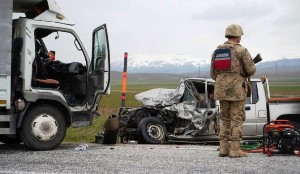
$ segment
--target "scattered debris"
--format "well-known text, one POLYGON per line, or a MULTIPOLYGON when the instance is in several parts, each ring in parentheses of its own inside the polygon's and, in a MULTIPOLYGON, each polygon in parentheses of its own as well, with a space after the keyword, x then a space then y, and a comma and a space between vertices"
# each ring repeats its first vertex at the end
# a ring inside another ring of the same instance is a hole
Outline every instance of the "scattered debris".
POLYGON ((79 146, 74 149, 77 151, 83 151, 87 150, 88 146, 88 144, 80 144, 79 146))

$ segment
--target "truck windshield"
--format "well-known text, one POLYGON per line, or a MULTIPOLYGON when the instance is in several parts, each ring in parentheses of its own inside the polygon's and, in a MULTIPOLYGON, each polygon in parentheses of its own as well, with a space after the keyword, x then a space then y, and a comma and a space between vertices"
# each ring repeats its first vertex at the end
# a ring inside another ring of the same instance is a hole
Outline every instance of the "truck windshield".
POLYGON ((86 59, 82 51, 83 50, 78 50, 77 46, 80 44, 73 44, 76 43, 76 39, 73 34, 67 32, 55 31, 57 32, 52 32, 47 36, 43 38, 42 39, 48 52, 53 51, 55 52, 55 60, 58 60, 65 63, 78 62, 84 65, 86 65, 86 59))

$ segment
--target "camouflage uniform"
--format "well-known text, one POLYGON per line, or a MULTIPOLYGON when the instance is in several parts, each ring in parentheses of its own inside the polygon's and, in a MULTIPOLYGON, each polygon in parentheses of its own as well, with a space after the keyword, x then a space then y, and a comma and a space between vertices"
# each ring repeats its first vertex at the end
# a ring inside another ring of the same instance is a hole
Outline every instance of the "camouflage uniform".
POLYGON ((242 137, 242 126, 245 119, 245 101, 247 97, 246 94, 247 90, 247 85, 244 84, 246 79, 246 74, 251 75, 255 74, 256 68, 249 53, 246 48, 243 47, 239 44, 232 41, 226 41, 224 44, 219 46, 218 48, 231 48, 232 50, 235 63, 234 62, 233 72, 221 72, 215 71, 214 53, 212 57, 210 74, 212 78, 216 81, 214 94, 216 99, 220 100, 220 112, 221 116, 220 135, 220 145, 222 141, 227 143, 225 146, 225 152, 220 152, 219 156, 227 156, 229 152, 228 141, 234 141, 239 142, 242 137))

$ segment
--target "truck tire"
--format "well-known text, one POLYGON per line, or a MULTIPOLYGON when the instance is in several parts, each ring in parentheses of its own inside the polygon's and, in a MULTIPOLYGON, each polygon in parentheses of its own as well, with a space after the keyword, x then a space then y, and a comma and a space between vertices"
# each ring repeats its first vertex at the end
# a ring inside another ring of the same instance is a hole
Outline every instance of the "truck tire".
POLYGON ((35 106, 28 111, 24 118, 22 122, 21 131, 21 136, 24 143, 29 147, 35 150, 50 150, 55 148, 60 145, 64 138, 66 133, 66 124, 65 119, 62 114, 61 111, 54 107, 49 105, 44 104, 35 106))
POLYGON ((159 144, 163 144, 164 143, 166 139, 166 135, 167 131, 165 125, 160 122, 157 118, 153 117, 146 117, 139 123, 138 128, 138 135, 139 143, 159 144))

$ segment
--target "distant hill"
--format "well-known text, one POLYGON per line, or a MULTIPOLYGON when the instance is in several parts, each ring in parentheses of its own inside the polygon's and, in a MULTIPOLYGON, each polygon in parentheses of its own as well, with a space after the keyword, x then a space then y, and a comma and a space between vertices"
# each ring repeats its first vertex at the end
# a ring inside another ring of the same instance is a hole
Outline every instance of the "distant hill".
MULTIPOLYGON (((184 77, 176 75, 177 74, 172 74, 154 73, 128 73, 127 78, 127 84, 171 84, 169 83, 177 84, 180 80, 180 79, 184 78, 184 77)), ((121 84, 122 82, 122 72, 112 71, 111 75, 112 83, 113 84, 121 84)))
MULTIPOLYGON (((204 63, 201 65, 195 66, 195 62, 189 63, 183 63, 180 65, 169 65, 165 62, 166 63, 157 67, 153 66, 142 67, 146 65, 140 67, 136 66, 134 67, 128 66, 128 83, 134 84, 138 83, 145 84, 151 84, 155 83, 158 84, 177 83, 181 78, 196 77, 209 77, 210 64, 204 63)), ((300 81, 300 58, 295 59, 284 59, 273 61, 259 62, 257 65, 257 71, 254 77, 259 77, 262 75, 267 75, 272 81, 273 79, 280 80, 295 80, 300 81)), ((122 74, 121 70, 117 71, 112 71, 111 77, 112 79, 112 83, 120 84, 122 81, 122 74)), ((114 65, 112 65, 112 70, 116 69, 114 65)))

